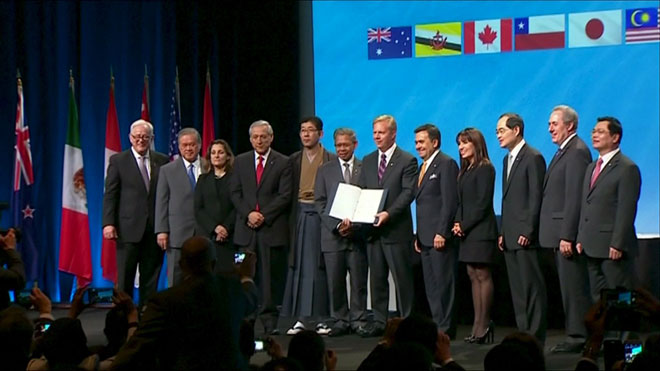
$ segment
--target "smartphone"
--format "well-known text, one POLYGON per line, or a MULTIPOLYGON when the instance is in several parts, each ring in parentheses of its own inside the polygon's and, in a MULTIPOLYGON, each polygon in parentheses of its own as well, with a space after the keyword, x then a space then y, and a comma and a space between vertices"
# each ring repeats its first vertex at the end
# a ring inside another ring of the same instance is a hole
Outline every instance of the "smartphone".
POLYGON ((245 258, 246 254, 247 253, 241 252, 234 254, 234 262, 235 264, 239 264, 243 262, 245 258))
POLYGON ((624 343, 624 362, 628 364, 632 362, 637 355, 642 352, 642 343, 639 341, 627 341, 625 342, 624 343))
POLYGON ((261 340, 255 340, 254 343, 255 352, 261 352, 265 350, 264 347, 264 342, 261 340))
POLYGON ((112 298, 114 293, 112 288, 90 288, 87 292, 89 299, 89 304, 103 303, 107 304, 112 303, 112 298))
POLYGON ((19 305, 25 308, 30 308, 32 304, 29 298, 31 294, 31 290, 22 290, 17 293, 15 302, 19 305))

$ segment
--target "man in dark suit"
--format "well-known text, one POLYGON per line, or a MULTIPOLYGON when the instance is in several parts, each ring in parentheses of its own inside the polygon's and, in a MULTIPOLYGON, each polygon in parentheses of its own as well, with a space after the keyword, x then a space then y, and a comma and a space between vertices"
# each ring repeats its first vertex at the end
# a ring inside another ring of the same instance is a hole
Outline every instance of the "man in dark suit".
POLYGON ((214 245, 205 237, 197 236, 186 240, 182 247, 180 264, 185 279, 168 290, 155 294, 148 302, 137 329, 120 350, 113 363, 113 369, 229 370, 246 369, 246 365, 238 351, 239 330, 242 319, 256 307, 256 290, 251 280, 255 269, 255 255, 248 256, 238 269, 239 276, 216 276, 212 274, 216 262, 214 245))
POLYGON ((416 210, 417 232, 415 243, 415 250, 420 253, 426 294, 433 319, 440 330, 454 338, 456 330, 453 321, 454 300, 458 259, 458 241, 454 239, 451 232, 458 204, 457 182, 458 174, 458 164, 440 150, 441 136, 439 129, 435 125, 425 124, 415 129, 415 147, 423 162, 420 169, 416 189, 416 210))
POLYGON ((601 289, 623 287, 630 289, 634 282, 632 269, 632 253, 638 244, 634 225, 641 184, 641 176, 638 166, 620 151, 620 145, 623 132, 620 121, 613 117, 602 117, 597 119, 597 123, 592 132, 592 144, 599 154, 598 160, 587 166, 582 189, 582 202, 577 241, 577 251, 586 253, 592 298, 595 302, 599 299, 601 289))
POLYGON ((289 265, 282 309, 282 316, 297 318, 297 322, 287 331, 287 335, 294 335, 304 330, 307 323, 317 321, 315 331, 321 335, 327 335, 331 329, 323 322, 328 314, 328 290, 326 274, 322 261, 320 245, 321 233, 321 221, 314 204, 314 185, 319 167, 335 158, 333 154, 327 151, 320 143, 323 133, 323 123, 320 117, 312 116, 301 120, 299 134, 303 149, 292 154, 288 159, 292 170, 291 203, 289 222, 291 247, 289 251, 289 265))
POLYGON ((413 242, 412 221, 410 205, 413 199, 417 172, 417 162, 414 156, 395 145, 397 126, 394 116, 382 115, 373 120, 373 139, 378 149, 364 157, 359 186, 369 189, 386 189, 384 210, 376 214, 374 224, 367 227, 367 253, 369 257, 371 298, 374 320, 368 326, 359 328, 358 334, 364 337, 382 336, 388 315, 389 290, 388 273, 391 271, 396 287, 397 303, 399 315, 403 317, 410 315, 412 309, 414 290, 410 256, 413 242))
POLYGON ((273 129, 267 121, 260 120, 251 124, 249 129, 250 141, 254 150, 236 156, 233 176, 231 180, 231 198, 236 210, 236 218, 234 244, 240 249, 256 252, 258 261, 256 279, 261 294, 260 315, 266 334, 278 334, 277 322, 285 284, 289 235, 288 219, 289 205, 291 201, 291 169, 288 158, 270 147, 273 139, 273 129))
POLYGON ((582 192, 582 182, 587 165, 591 162, 591 154, 584 142, 577 136, 578 116, 574 109, 565 105, 559 105, 552 110, 549 120, 549 130, 552 140, 559 148, 548 166, 543 183, 543 199, 540 213, 539 232, 539 241, 541 246, 554 251, 555 258, 560 284, 562 300, 565 316, 566 339, 552 348, 552 352, 580 352, 586 339, 587 333, 584 323, 584 316, 591 305, 586 258, 575 250, 582 192))
POLYGON ((140 272, 139 293, 140 308, 157 290, 158 279, 163 259, 163 252, 157 245, 154 230, 155 199, 160 167, 168 163, 168 157, 150 149, 153 138, 153 126, 145 120, 137 120, 131 125, 129 138, 131 145, 130 149, 114 155, 110 159, 107 171, 103 204, 103 233, 104 239, 117 239, 117 288, 133 296, 133 286, 138 263, 140 272))
POLYGON ((314 195, 318 212, 321 217, 321 249, 326 268, 330 299, 330 315, 333 322, 329 336, 339 336, 347 334, 366 324, 367 314, 367 276, 368 268, 364 240, 359 232, 359 227, 351 225, 349 220, 342 220, 329 216, 338 185, 342 183, 357 185, 361 171, 361 162, 354 155, 354 151, 357 145, 357 140, 354 130, 347 128, 337 128, 334 133, 335 148, 338 158, 323 165, 319 170, 316 177, 314 195), (347 298, 346 275, 350 271, 350 306, 347 298))
POLYGON ((167 266, 168 286, 170 287, 181 281, 183 277, 178 263, 180 259, 181 247, 186 239, 196 234, 196 222, 194 210, 194 190, 201 170, 205 165, 200 158, 199 153, 201 146, 201 137, 195 128, 184 128, 178 134, 179 153, 181 157, 161 168, 157 189, 155 229, 158 244, 167 254, 167 266))
POLYGON ((534 335, 541 343, 545 342, 547 302, 545 281, 540 266, 538 238, 538 228, 542 194, 543 180, 545 173, 545 162, 541 154, 534 148, 526 144, 524 137, 524 123, 521 117, 514 113, 505 113, 498 119, 496 133, 501 147, 510 151, 504 158, 503 170, 501 232, 498 241, 498 248, 504 252, 516 321, 519 330, 534 335))

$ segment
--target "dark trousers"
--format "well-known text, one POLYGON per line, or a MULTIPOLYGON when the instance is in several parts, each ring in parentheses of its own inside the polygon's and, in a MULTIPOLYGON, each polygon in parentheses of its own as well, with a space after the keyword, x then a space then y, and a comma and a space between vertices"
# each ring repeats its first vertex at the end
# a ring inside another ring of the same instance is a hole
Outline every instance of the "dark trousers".
POLYGON ((595 302, 600 301, 601 289, 613 289, 618 287, 622 287, 631 290, 633 282, 631 268, 631 260, 625 256, 621 259, 616 261, 609 259, 587 257, 587 263, 592 299, 595 302))
POLYGON ((151 228, 147 228, 140 242, 124 242, 118 239, 116 255, 117 260, 118 288, 132 297, 136 271, 139 263, 139 307, 142 307, 150 297, 152 295, 157 292, 158 280, 163 260, 163 250, 157 245, 155 234, 151 228))
POLYGON ((331 320, 334 321, 334 326, 344 328, 350 327, 355 329, 366 324, 367 312, 367 276, 368 268, 366 252, 362 249, 352 249, 340 251, 322 253, 324 258, 329 289, 331 320), (346 274, 350 272, 350 305, 347 297, 346 274))
POLYGON ((584 341, 588 335, 584 323, 584 316, 592 304, 589 288, 589 277, 587 267, 587 257, 583 254, 577 254, 576 250, 571 257, 567 258, 563 256, 558 248, 554 248, 554 252, 558 275, 560 283, 562 302, 565 315, 565 330, 568 337, 580 339, 578 341, 584 341))
POLYGON ((527 249, 508 250, 504 253, 516 322, 519 331, 527 332, 535 336, 541 343, 545 342, 547 322, 546 323, 547 309, 547 298, 545 282, 540 266, 539 257, 539 249, 535 248, 525 248, 527 249))
POLYGON ((455 333, 453 315, 455 300, 456 276, 458 261, 458 247, 455 243, 447 241, 447 245, 442 250, 436 250, 432 247, 424 246, 421 247, 421 257, 426 295, 434 322, 438 325, 438 329, 446 333, 455 333))
POLYGON ((388 316, 389 290, 388 273, 391 271, 396 288, 398 315, 405 318, 411 314, 414 297, 414 286, 410 258, 411 240, 398 243, 385 243, 379 238, 368 243, 367 250, 370 272, 371 303, 374 322, 379 326, 384 327, 388 316))

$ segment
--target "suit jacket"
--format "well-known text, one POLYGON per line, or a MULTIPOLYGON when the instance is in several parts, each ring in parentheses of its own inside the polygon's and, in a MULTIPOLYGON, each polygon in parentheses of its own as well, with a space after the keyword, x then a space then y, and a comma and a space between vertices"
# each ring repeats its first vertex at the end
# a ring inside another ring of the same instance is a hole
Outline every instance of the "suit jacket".
POLYGON ((169 242, 171 247, 181 247, 186 240, 196 234, 196 224, 194 208, 194 191, 190 183, 182 157, 162 167, 160 173, 157 189, 155 215, 156 213, 155 226, 155 233, 169 233, 169 242))
POLYGON ((539 241, 542 247, 557 248, 560 240, 576 241, 582 195, 582 185, 586 167, 591 161, 591 153, 581 138, 575 136, 566 144, 564 148, 555 155, 548 166, 543 183, 543 199, 540 213, 539 234, 539 241))
POLYGON ((272 246, 283 246, 288 244, 288 215, 291 198, 291 168, 287 157, 271 148, 259 186, 256 182, 256 173, 254 151, 250 151, 237 156, 234 163, 234 172, 230 184, 231 198, 236 210, 236 218, 234 243, 241 246, 247 246, 257 232, 263 234, 272 246), (247 218, 249 213, 256 210, 257 201, 265 222, 255 231, 247 226, 247 218))
POLYGON ((458 204, 457 182, 458 174, 458 166, 452 158, 439 151, 427 168, 420 186, 416 181, 416 207, 417 237, 423 246, 433 246, 433 241, 436 234, 440 235, 447 239, 452 237, 451 231, 458 204))
POLYGON ((634 223, 636 215, 641 183, 641 177, 639 169, 636 164, 619 151, 602 169, 593 187, 590 187, 591 178, 596 162, 589 163, 585 173, 582 190, 582 203, 577 241, 581 243, 586 254, 591 257, 602 258, 609 258, 609 247, 626 252, 636 245, 637 241, 634 223))
POLYGON ((227 173, 220 181, 220 187, 212 170, 199 176, 195 189, 194 200, 194 209, 197 226, 197 231, 214 242, 216 237, 215 228, 218 224, 225 227, 229 234, 229 242, 233 238, 236 214, 233 204, 230 197, 230 191, 231 173, 227 173))
MULTIPOLYGON (((340 236, 336 226, 342 221, 329 215, 339 183, 344 183, 343 170, 338 159, 326 163, 320 167, 316 176, 314 195, 316 208, 320 216, 322 225, 321 232, 321 250, 324 252, 334 252, 346 250, 355 243, 364 243, 359 232, 360 228, 356 225, 352 235, 348 237, 344 237, 340 236)), ((351 177, 351 184, 357 185, 359 180, 362 166, 362 162, 355 157, 351 177)))
POLYGON ((389 220, 380 227, 365 226, 368 239, 381 238, 383 242, 392 243, 398 243, 406 241, 412 241, 412 219, 410 205, 415 195, 415 183, 417 179, 417 161, 415 157, 397 146, 390 159, 381 182, 378 179, 379 156, 377 150, 365 156, 362 163, 362 170, 360 178, 360 187, 371 189, 387 189, 384 211, 389 212, 389 220))
POLYGON ((148 225, 153 229, 155 208, 156 190, 158 182, 160 167, 169 162, 167 156, 155 151, 150 151, 149 155, 150 169, 150 183, 148 193, 145 186, 136 160, 131 149, 129 149, 110 157, 105 184, 105 191, 103 201, 103 213, 102 222, 103 226, 112 225, 116 227, 118 234, 122 241, 136 243, 141 240, 148 225))
POLYGON ((178 285, 153 295, 145 309, 136 332, 127 341, 118 353, 113 364, 113 369, 125 369, 129 370, 144 369, 200 370, 236 370, 240 364, 240 357, 237 345, 241 320, 256 308, 256 291, 252 283, 250 287, 242 286, 237 279, 215 276, 208 273, 188 278, 178 285))
POLYGON ((495 177, 495 170, 491 163, 478 166, 463 173, 458 181, 458 196, 459 202, 455 220, 460 223, 461 229, 465 236, 463 241, 485 241, 497 239, 497 224, 493 207, 493 200, 495 177))
POLYGON ((508 169, 508 155, 504 157, 502 197, 502 220, 501 231, 506 249, 513 250, 524 248, 517 243, 520 234, 526 237, 531 241, 527 248, 538 246, 538 229, 540 209, 542 198, 542 188, 546 165, 543 156, 535 149, 527 144, 524 144, 514 161, 508 181, 506 176, 508 169))

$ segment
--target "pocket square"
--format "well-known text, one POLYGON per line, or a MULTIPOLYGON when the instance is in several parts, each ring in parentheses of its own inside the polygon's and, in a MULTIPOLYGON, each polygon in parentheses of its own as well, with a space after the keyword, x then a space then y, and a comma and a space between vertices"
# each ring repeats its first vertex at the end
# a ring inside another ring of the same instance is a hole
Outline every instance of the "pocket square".
POLYGON ((429 180, 437 178, 437 174, 431 174, 431 177, 430 175, 429 180))

